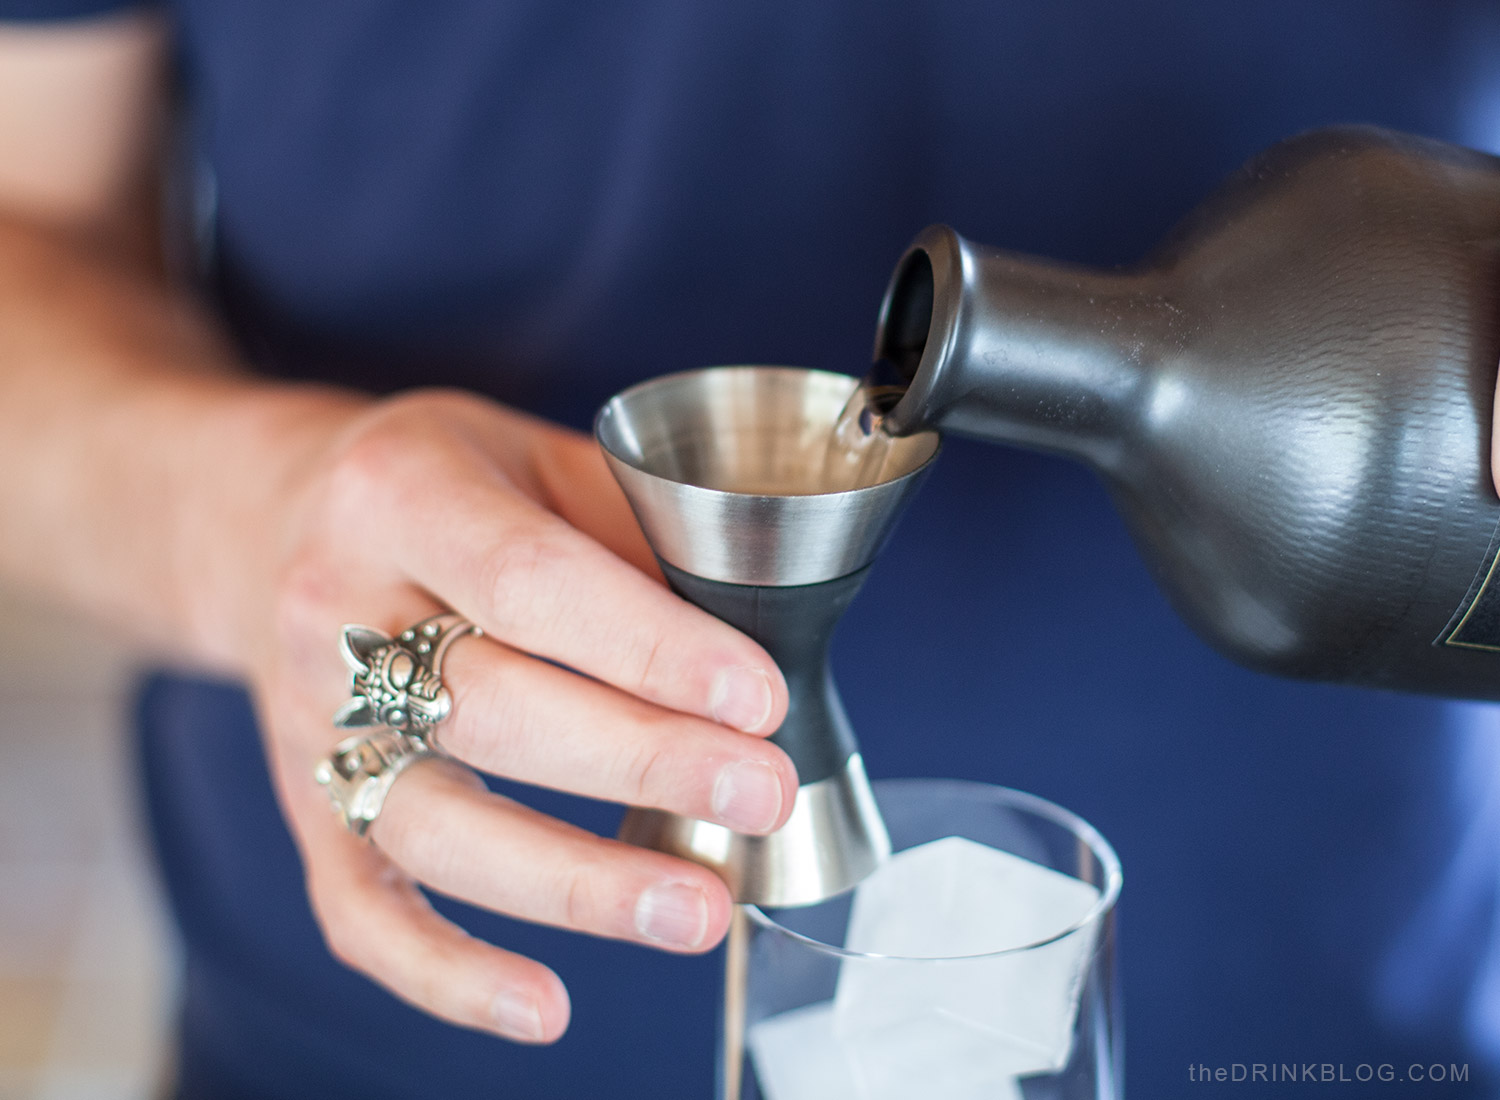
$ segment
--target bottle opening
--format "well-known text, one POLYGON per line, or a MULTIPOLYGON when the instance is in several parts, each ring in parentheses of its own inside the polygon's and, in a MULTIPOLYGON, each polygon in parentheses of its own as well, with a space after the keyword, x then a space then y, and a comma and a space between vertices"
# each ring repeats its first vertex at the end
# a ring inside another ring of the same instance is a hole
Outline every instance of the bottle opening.
POLYGON ((892 281, 884 307, 876 356, 891 364, 904 382, 910 382, 916 375, 930 331, 934 300, 934 278, 931 260, 925 250, 918 248, 911 251, 902 261, 892 281))

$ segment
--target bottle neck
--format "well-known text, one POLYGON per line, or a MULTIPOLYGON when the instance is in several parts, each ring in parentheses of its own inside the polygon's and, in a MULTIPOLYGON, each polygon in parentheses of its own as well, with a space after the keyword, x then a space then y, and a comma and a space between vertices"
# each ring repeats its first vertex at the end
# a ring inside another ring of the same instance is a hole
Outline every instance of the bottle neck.
POLYGON ((885 420, 898 435, 930 427, 999 442, 1076 455, 1104 469, 1115 465, 1120 442, 1130 430, 1142 385, 1158 352, 1171 311, 1152 273, 1114 273, 1056 264, 971 244, 944 226, 925 230, 899 264, 882 307, 876 350, 907 380, 907 391, 885 420))

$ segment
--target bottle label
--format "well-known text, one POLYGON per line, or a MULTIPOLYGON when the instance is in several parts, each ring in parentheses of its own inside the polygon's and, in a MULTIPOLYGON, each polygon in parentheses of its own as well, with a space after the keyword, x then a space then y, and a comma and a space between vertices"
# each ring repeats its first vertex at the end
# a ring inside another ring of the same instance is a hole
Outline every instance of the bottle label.
POLYGON ((1435 644, 1500 652, 1500 567, 1500 525, 1496 527, 1484 559, 1462 602, 1435 644))

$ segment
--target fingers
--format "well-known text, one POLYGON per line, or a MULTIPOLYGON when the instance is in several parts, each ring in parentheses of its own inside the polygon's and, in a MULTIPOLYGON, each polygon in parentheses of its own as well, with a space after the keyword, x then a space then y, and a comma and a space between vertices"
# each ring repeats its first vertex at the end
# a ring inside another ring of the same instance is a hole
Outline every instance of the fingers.
MULTIPOLYGON (((516 1041, 538 1043, 555 1041, 566 1030, 570 1016, 569 997, 560 979, 544 965, 476 939, 435 912, 420 891, 376 849, 345 834, 338 850, 309 863, 309 895, 332 952, 345 964, 369 976, 415 1007, 461 1026, 490 1031, 516 1041)), ((429 769, 426 764, 410 768, 412 775, 429 769)))
MULTIPOLYGON (((323 724, 318 692, 304 692, 285 682, 269 709, 270 759, 285 812, 302 856, 310 900, 332 955, 420 1010, 462 1026, 488 1031, 519 1042, 550 1043, 566 1032, 571 1012, 567 991, 558 976, 543 964, 479 940, 433 911, 420 890, 378 847, 349 833, 330 810, 326 794, 311 778, 314 764, 322 757, 327 734, 314 731, 323 724)), ((484 790, 478 776, 454 761, 434 758, 411 764, 392 785, 392 794, 429 772, 444 776, 447 789, 484 790)))
POLYGON ((798 783, 794 767, 779 747, 700 719, 666 710, 482 638, 464 639, 450 650, 442 670, 455 705, 436 733, 444 750, 483 771, 601 799, 656 808, 718 823, 743 833, 766 833, 780 826, 791 809, 798 783))
POLYGON ((402 869, 437 891, 517 918, 681 952, 704 951, 717 944, 727 929, 732 903, 725 885, 707 868, 591 834, 482 789, 448 767, 413 766, 394 784, 371 834, 377 845, 402 869))
POLYGON ((354 840, 338 824, 310 775, 336 738, 328 723, 349 682, 335 655, 336 624, 352 619, 400 630, 442 604, 466 614, 493 639, 464 639, 451 649, 441 672, 456 701, 437 738, 446 750, 487 771, 586 795, 670 810, 754 833, 777 827, 792 808, 796 778, 783 752, 759 738, 779 726, 788 703, 782 675, 759 645, 677 597, 610 549, 649 563, 627 538, 635 526, 591 448, 542 446, 526 434, 536 428, 454 398, 390 407, 341 442, 325 482, 306 504, 308 530, 289 551, 272 613, 276 629, 257 680, 279 792, 306 863, 310 893, 333 952, 410 1002, 445 1019, 527 1041, 552 1041, 568 1026, 568 995, 547 967, 471 938, 432 911, 415 882, 518 918, 679 951, 705 951, 723 936, 732 906, 726 886, 707 868, 594 836, 486 792, 471 773, 451 761, 418 761, 397 778, 367 842, 354 840), (443 417, 450 407, 467 409, 461 431, 443 417))
POLYGON ((754 733, 769 733, 779 725, 786 708, 786 690, 780 672, 763 649, 727 625, 684 602, 562 520, 494 481, 456 468, 445 475, 444 492, 429 505, 418 502, 390 537, 397 560, 417 584, 442 596, 493 635, 518 648, 556 660, 645 699, 754 733))
POLYGON ((1497 387, 1493 405, 1494 416, 1492 422, 1495 426, 1491 440, 1490 457, 1491 477, 1496 490, 1500 493, 1500 387, 1497 387))
POLYGON ((624 494, 609 469, 598 442, 589 436, 548 425, 539 440, 532 461, 546 506, 577 528, 651 577, 659 576, 660 571, 624 494))

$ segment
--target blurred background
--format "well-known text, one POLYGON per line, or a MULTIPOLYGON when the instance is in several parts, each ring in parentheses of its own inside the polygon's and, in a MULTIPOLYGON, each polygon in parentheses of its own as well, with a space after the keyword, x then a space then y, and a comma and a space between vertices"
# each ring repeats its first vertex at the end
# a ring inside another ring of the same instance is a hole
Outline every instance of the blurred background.
POLYGON ((94 626, 16 592, 0 589, 0 1100, 142 1100, 158 1095, 176 973, 175 955, 142 837, 125 721, 132 681, 130 650, 94 626))
MULTIPOLYGON (((143 845, 125 724, 133 666, 129 649, 94 626, 40 604, 27 595, 0 589, 0 1100, 147 1100, 159 1092, 178 966, 143 845)), ((1148 75, 1124 77, 1119 101, 1101 104, 1038 92, 1016 130, 1040 156, 1060 158, 1056 171, 1012 174, 1017 187, 1032 179, 1034 190, 1012 192, 1009 207, 976 224, 1005 227, 1005 232, 970 231, 993 244, 1047 250, 1046 241, 1072 240, 1100 255, 1131 256, 1249 150, 1245 134, 1215 132, 1216 105, 1177 100, 1148 75), (1173 152, 1165 133, 1219 150, 1196 157, 1175 191, 1159 186, 1161 159, 1173 152), (1113 200, 1094 191, 1100 162, 1123 172, 1113 200), (1088 141, 1063 140, 1074 117, 1098 128, 1088 141), (1120 121, 1131 110, 1162 125, 1153 133, 1120 121), (1078 189, 1059 189, 1054 180, 1071 172, 1078 189)), ((1491 5, 1479 5, 1452 63, 1468 90, 1468 112, 1455 133, 1477 147, 1500 150, 1500 16, 1491 5)), ((1084 544, 1060 550, 1031 537, 1017 524, 1011 549, 1039 577, 1072 578, 1074 569, 1099 571, 1098 561, 1084 544)), ((1296 117, 1299 90, 1347 77, 1353 88, 1362 77, 1332 53, 1309 53, 1305 71, 1278 73, 1287 107, 1277 118, 1296 117)), ((924 655, 938 677, 977 680, 997 655, 1011 660, 1010 643, 996 632, 995 651, 974 650, 958 670, 940 646, 924 655)), ((1023 758, 1024 747, 1012 753, 1015 774, 986 776, 1055 795, 1054 778, 1073 763, 1023 758)), ((1434 944, 1450 943, 1446 912, 1433 910, 1434 924, 1413 925, 1409 953, 1413 973, 1433 971, 1434 944)), ((974 602, 957 574, 910 596, 947 614, 974 602)), ((993 174, 979 170, 950 186, 981 212, 993 206, 993 174)), ((1473 811, 1475 846, 1458 853, 1477 860, 1493 858, 1497 806, 1488 815, 1473 811)), ((926 774, 981 766, 955 758, 952 769, 916 757, 891 761, 887 773, 926 774)), ((869 602, 856 606, 847 624, 873 631, 887 629, 886 611, 869 602)), ((1494 882, 1495 866, 1460 863, 1456 855, 1449 879, 1494 882)), ((909 517, 905 537, 964 537, 918 518, 909 517)), ((1047 730, 1047 715, 1012 711, 1011 727, 1047 730)), ((732 342, 713 315, 703 319, 705 344, 732 342)), ((1095 636, 1124 637, 1139 624, 1100 621, 1095 636)), ((845 692, 852 709, 883 707, 880 695, 845 692)), ((1500 993, 1474 1004, 1475 1015, 1500 1012, 1500 993)), ((1218 86, 1235 95, 1244 76, 1228 69, 1218 86)), ((1471 744, 1492 747, 1498 743, 1476 720, 1471 744)), ((762 317, 746 315, 750 344, 757 347, 762 317)), ((871 315, 851 320, 863 350, 871 315)), ((882 259, 869 268, 876 293, 888 270, 882 259)), ((1075 805, 1112 834, 1115 830, 1091 806, 1075 805)), ((1056 64, 1040 52, 1031 63, 1040 74, 1056 64)), ((1266 143, 1294 127, 1279 124, 1260 135, 1266 143)), ((1423 106, 1398 115, 1419 129, 1423 106)), ((1034 599, 1045 603, 1053 589, 1039 579, 1034 599)), ((935 517, 937 499, 931 495, 917 505, 935 517)), ((1136 72, 1127 51, 1117 59, 1127 74, 1136 72)), ((1197 744, 1198 730, 1182 729, 1183 743, 1197 744)), ((891 659, 906 664, 913 655, 892 650, 891 659)), ((1131 615, 1137 603, 1123 601, 1118 613, 1131 615)), ((1033 706, 1052 706, 1053 700, 1037 694, 1033 706)), ((1121 576, 1144 584, 1139 569, 1121 576)), ((1137 924, 1135 944, 1151 932, 1137 924)), ((1476 782, 1492 772, 1473 766, 1476 782)), ((898 568, 895 548, 884 568, 898 568)), ((1494 1032, 1488 1017, 1474 1027, 1494 1032)), ((1105 39, 1098 54, 1114 56, 1105 39)), ((1244 680, 1247 694, 1261 686, 1244 680)))

